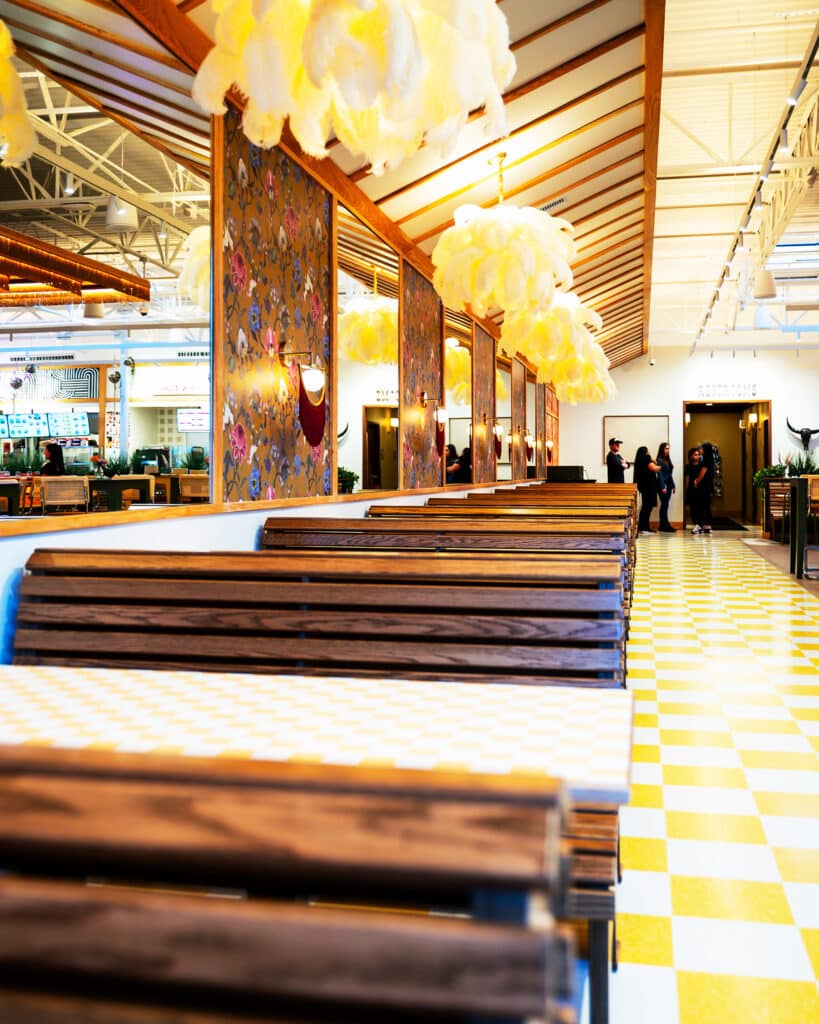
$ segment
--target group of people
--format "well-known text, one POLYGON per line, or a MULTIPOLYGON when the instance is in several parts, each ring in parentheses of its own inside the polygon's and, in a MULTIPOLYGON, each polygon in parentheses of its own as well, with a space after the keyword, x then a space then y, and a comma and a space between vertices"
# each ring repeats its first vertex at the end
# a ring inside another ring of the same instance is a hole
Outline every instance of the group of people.
MULTIPOLYGON (((652 512, 659 502, 659 532, 676 532, 668 517, 669 504, 676 487, 673 475, 674 466, 670 456, 670 445, 664 441, 659 447, 656 456, 652 458, 646 445, 640 446, 635 454, 633 466, 633 478, 640 494, 639 533, 645 535, 658 532, 649 525, 652 512)), ((693 524, 693 533, 710 535, 712 530, 711 502, 714 477, 714 447, 707 443, 689 449, 686 470, 686 499, 693 524)), ((606 461, 608 483, 625 483, 625 471, 630 465, 620 453, 621 440, 614 437, 609 439, 609 450, 606 461)))
POLYGON ((470 447, 465 447, 459 457, 455 445, 450 443, 446 448, 446 460, 445 475, 446 483, 465 482, 472 482, 472 474, 471 451, 470 447))

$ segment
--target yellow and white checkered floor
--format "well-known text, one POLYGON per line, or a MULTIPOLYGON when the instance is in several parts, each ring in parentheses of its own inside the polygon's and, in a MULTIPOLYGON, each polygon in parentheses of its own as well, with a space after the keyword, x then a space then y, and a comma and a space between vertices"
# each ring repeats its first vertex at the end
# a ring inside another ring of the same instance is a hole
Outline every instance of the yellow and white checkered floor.
POLYGON ((624 880, 616 892, 620 966, 611 983, 611 1024, 808 1024, 819 1019, 819 601, 751 550, 736 534, 715 534, 710 538, 681 534, 640 538, 629 650, 629 684, 636 698, 631 804, 621 811, 624 880))

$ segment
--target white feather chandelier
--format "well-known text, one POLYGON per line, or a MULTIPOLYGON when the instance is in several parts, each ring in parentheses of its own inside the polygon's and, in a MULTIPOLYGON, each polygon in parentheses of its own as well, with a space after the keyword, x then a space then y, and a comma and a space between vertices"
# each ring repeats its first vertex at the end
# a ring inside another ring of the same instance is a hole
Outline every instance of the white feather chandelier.
POLYGON ((444 384, 447 396, 454 404, 466 406, 470 406, 472 401, 471 353, 469 349, 460 345, 459 341, 453 337, 447 337, 445 344, 444 384))
POLYGON ((494 0, 213 0, 216 44, 200 67, 192 90, 196 102, 209 114, 224 114, 224 95, 234 84, 248 98, 242 122, 245 133, 254 144, 267 148, 279 142, 285 118, 304 152, 319 158, 326 155, 325 144, 333 133, 351 153, 364 157, 377 175, 416 151, 422 142, 447 154, 470 111, 485 107, 487 135, 494 138, 506 133, 502 92, 515 72, 506 20, 494 0))
POLYGON ((0 20, 0 159, 0 167, 15 167, 20 165, 31 156, 36 141, 36 137, 27 113, 27 107, 22 83, 12 61, 15 50, 11 35, 5 23, 0 20))
POLYGON ((558 399, 571 403, 604 401, 614 396, 615 386, 608 371, 609 361, 603 349, 594 339, 587 326, 600 330, 603 321, 596 312, 580 304, 575 294, 558 294, 552 309, 536 311, 532 314, 514 314, 504 320, 502 335, 506 347, 518 351, 537 367, 537 383, 553 383, 558 399))
POLYGON ((202 224, 190 233, 186 241, 186 255, 178 279, 178 293, 187 298, 204 311, 210 310, 211 277, 211 240, 210 227, 202 224))
POLYGON ((572 225, 541 210, 504 203, 503 180, 503 163, 507 154, 499 153, 495 158, 498 164, 498 204, 488 209, 473 205, 460 206, 454 213, 454 225, 443 232, 431 255, 435 267, 433 283, 445 305, 461 310, 468 309, 481 318, 496 308, 513 314, 551 307, 556 288, 568 289, 572 282, 570 264, 575 254, 572 225))
POLYGON ((354 297, 347 301, 343 312, 339 317, 339 354, 346 359, 369 365, 392 364, 398 363, 398 301, 379 294, 367 294, 354 297))

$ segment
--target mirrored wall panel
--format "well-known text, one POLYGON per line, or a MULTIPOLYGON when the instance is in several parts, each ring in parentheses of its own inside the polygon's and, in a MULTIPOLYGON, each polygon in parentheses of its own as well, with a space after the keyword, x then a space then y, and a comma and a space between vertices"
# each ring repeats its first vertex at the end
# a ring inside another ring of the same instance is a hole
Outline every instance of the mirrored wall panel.
POLYGON ((394 251, 340 203, 337 208, 338 366, 338 474, 339 492, 397 488, 399 441, 398 309, 399 261, 394 251))
POLYGON ((492 433, 496 460, 497 473, 496 480, 512 480, 512 450, 513 442, 512 403, 512 380, 511 367, 508 362, 498 362, 496 373, 495 420, 492 433))
POLYGON ((447 417, 446 430, 445 483, 472 483, 472 323, 464 314, 446 309, 445 314, 445 346, 444 359, 445 402, 447 417))

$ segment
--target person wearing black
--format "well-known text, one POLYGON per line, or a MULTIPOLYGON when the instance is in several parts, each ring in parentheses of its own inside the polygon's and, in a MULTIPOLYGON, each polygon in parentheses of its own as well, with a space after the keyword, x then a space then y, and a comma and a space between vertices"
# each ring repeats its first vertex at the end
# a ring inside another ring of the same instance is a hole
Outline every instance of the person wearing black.
POLYGON ((700 532, 706 535, 711 535, 712 529, 712 520, 711 503, 714 485, 715 465, 715 455, 714 448, 711 443, 705 442, 698 448, 701 453, 698 471, 691 481, 691 489, 694 493, 696 503, 699 513, 699 531, 695 528, 693 532, 700 532))
POLYGON ((658 474, 660 470, 659 464, 653 461, 646 446, 640 446, 636 453, 634 461, 634 481, 638 488, 641 499, 641 504, 639 516, 639 535, 646 535, 656 532, 650 528, 650 518, 652 510, 657 505, 658 489, 658 474))
POLYGON ((620 448, 622 441, 613 437, 609 439, 609 451, 606 458, 607 474, 607 479, 608 483, 625 483, 624 470, 629 468, 629 464, 620 454, 620 448))
POLYGON ((66 474, 63 453, 61 446, 53 442, 50 442, 45 445, 44 449, 46 457, 46 461, 39 472, 43 476, 61 476, 66 474))
POLYGON ((458 465, 458 458, 456 446, 450 443, 446 446, 445 461, 445 475, 446 483, 452 483, 457 479, 458 465))
POLYGON ((667 442, 660 444, 655 461, 660 466, 659 479, 659 531, 664 532, 675 532, 675 528, 670 523, 668 516, 668 510, 671 497, 676 489, 673 474, 674 467, 670 457, 670 447, 667 442))

